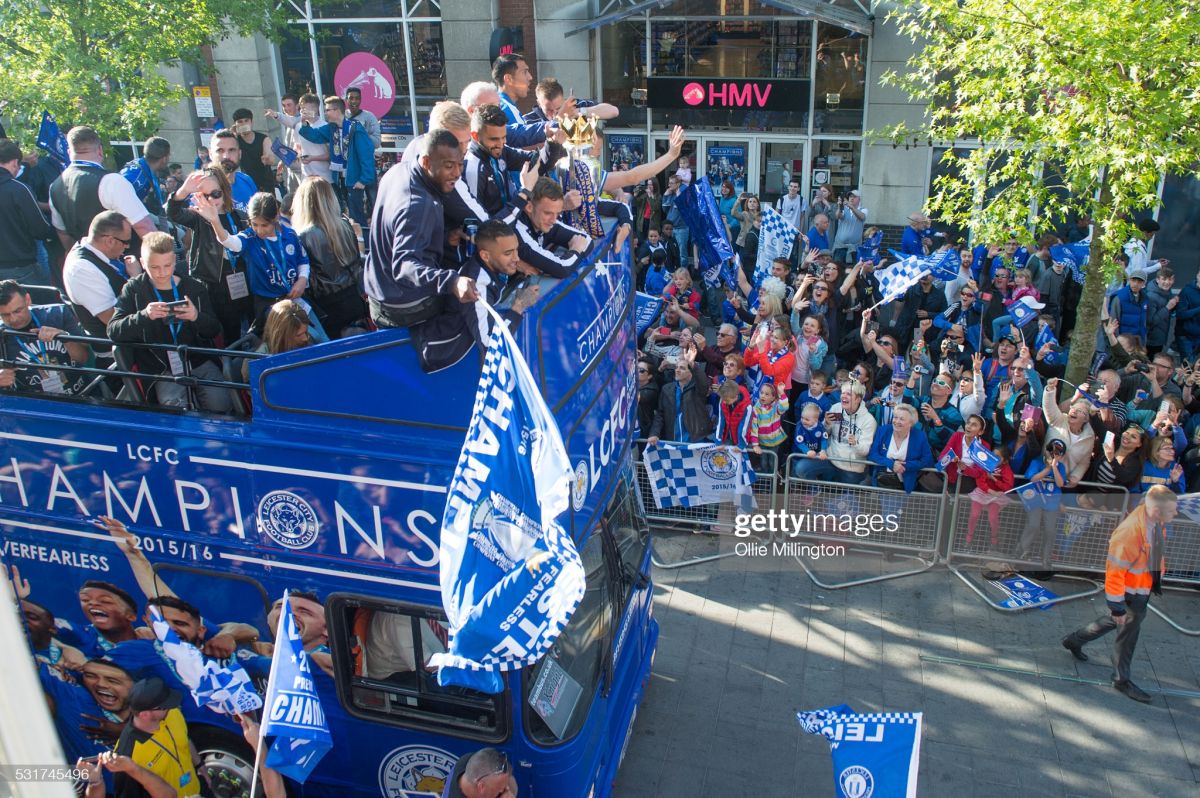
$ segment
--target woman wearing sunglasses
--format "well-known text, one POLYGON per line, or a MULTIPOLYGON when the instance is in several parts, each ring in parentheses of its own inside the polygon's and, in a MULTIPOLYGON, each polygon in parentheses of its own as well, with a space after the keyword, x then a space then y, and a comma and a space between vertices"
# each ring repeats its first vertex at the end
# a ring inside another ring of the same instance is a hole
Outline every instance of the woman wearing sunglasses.
POLYGON ((253 312, 244 265, 240 257, 224 248, 210 223, 194 209, 203 203, 216 207, 218 224, 230 235, 235 235, 248 226, 248 220, 243 212, 234 208, 228 179, 221 167, 210 166, 190 174, 179 189, 168 199, 167 214, 172 221, 191 230, 191 239, 187 259, 187 275, 203 283, 212 303, 211 310, 221 324, 225 347, 240 338, 242 322, 249 322, 253 312))
POLYGON ((920 398, 918 404, 920 419, 920 428, 925 434, 933 451, 940 452, 945 448, 954 432, 963 426, 963 419, 957 408, 950 401, 953 390, 953 384, 950 376, 940 372, 933 379, 930 388, 930 393, 920 398))

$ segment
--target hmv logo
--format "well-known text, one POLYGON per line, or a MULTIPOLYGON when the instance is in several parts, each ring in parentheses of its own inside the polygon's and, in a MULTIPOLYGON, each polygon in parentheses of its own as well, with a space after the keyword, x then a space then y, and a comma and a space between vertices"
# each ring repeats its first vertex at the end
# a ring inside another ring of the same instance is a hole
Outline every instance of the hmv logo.
POLYGON ((694 107, 704 105, 715 108, 736 108, 741 107, 767 109, 773 87, 773 83, 755 82, 751 83, 711 82, 706 85, 696 82, 692 82, 683 87, 682 98, 687 105, 694 107))

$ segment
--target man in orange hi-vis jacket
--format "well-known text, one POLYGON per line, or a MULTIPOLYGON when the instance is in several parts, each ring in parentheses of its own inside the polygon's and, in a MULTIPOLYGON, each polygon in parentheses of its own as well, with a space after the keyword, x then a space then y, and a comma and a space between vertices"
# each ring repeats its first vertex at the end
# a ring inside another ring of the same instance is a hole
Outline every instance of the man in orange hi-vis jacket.
POLYGON ((1089 658, 1082 650, 1083 645, 1104 635, 1114 629, 1118 630, 1113 653, 1114 671, 1112 686, 1132 699, 1145 703, 1151 702, 1151 696, 1130 681, 1130 665, 1139 635, 1140 626, 1147 612, 1151 592, 1161 595, 1161 581, 1164 570, 1165 527, 1178 513, 1177 496, 1165 486, 1155 485, 1147 492, 1144 502, 1115 529, 1110 540, 1106 567, 1105 590, 1109 613, 1064 638, 1062 643, 1078 660, 1085 661, 1089 658))

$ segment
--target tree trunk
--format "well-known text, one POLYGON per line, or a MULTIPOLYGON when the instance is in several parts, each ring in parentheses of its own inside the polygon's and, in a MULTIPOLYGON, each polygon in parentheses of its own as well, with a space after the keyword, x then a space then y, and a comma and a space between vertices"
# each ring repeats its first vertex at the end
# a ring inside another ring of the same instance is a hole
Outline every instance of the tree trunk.
MULTIPOLYGON (((1076 310, 1076 324, 1071 338, 1069 358, 1065 375, 1067 380, 1077 385, 1086 381, 1093 356, 1096 350, 1097 333, 1101 328, 1101 315, 1108 278, 1105 273, 1105 260, 1096 226, 1094 226, 1086 277, 1079 306, 1076 310)), ((1111 209, 1112 201, 1106 178, 1101 183, 1099 204, 1097 210, 1107 211, 1111 209)), ((1092 215, 1093 221, 1101 215, 1097 213, 1092 215)))

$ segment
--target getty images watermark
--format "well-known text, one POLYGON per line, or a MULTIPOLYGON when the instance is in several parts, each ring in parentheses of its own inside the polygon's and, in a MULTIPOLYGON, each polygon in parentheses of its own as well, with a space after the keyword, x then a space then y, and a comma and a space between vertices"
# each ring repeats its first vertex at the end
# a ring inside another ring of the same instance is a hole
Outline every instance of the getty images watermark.
POLYGON ((736 515, 734 519, 734 535, 740 539, 734 545, 734 553, 739 557, 755 558, 778 557, 800 557, 813 560, 845 556, 847 547, 843 544, 808 540, 813 536, 831 536, 864 539, 876 535, 897 533, 900 528, 900 516, 895 514, 805 512, 795 513, 774 509, 758 513, 736 515))

